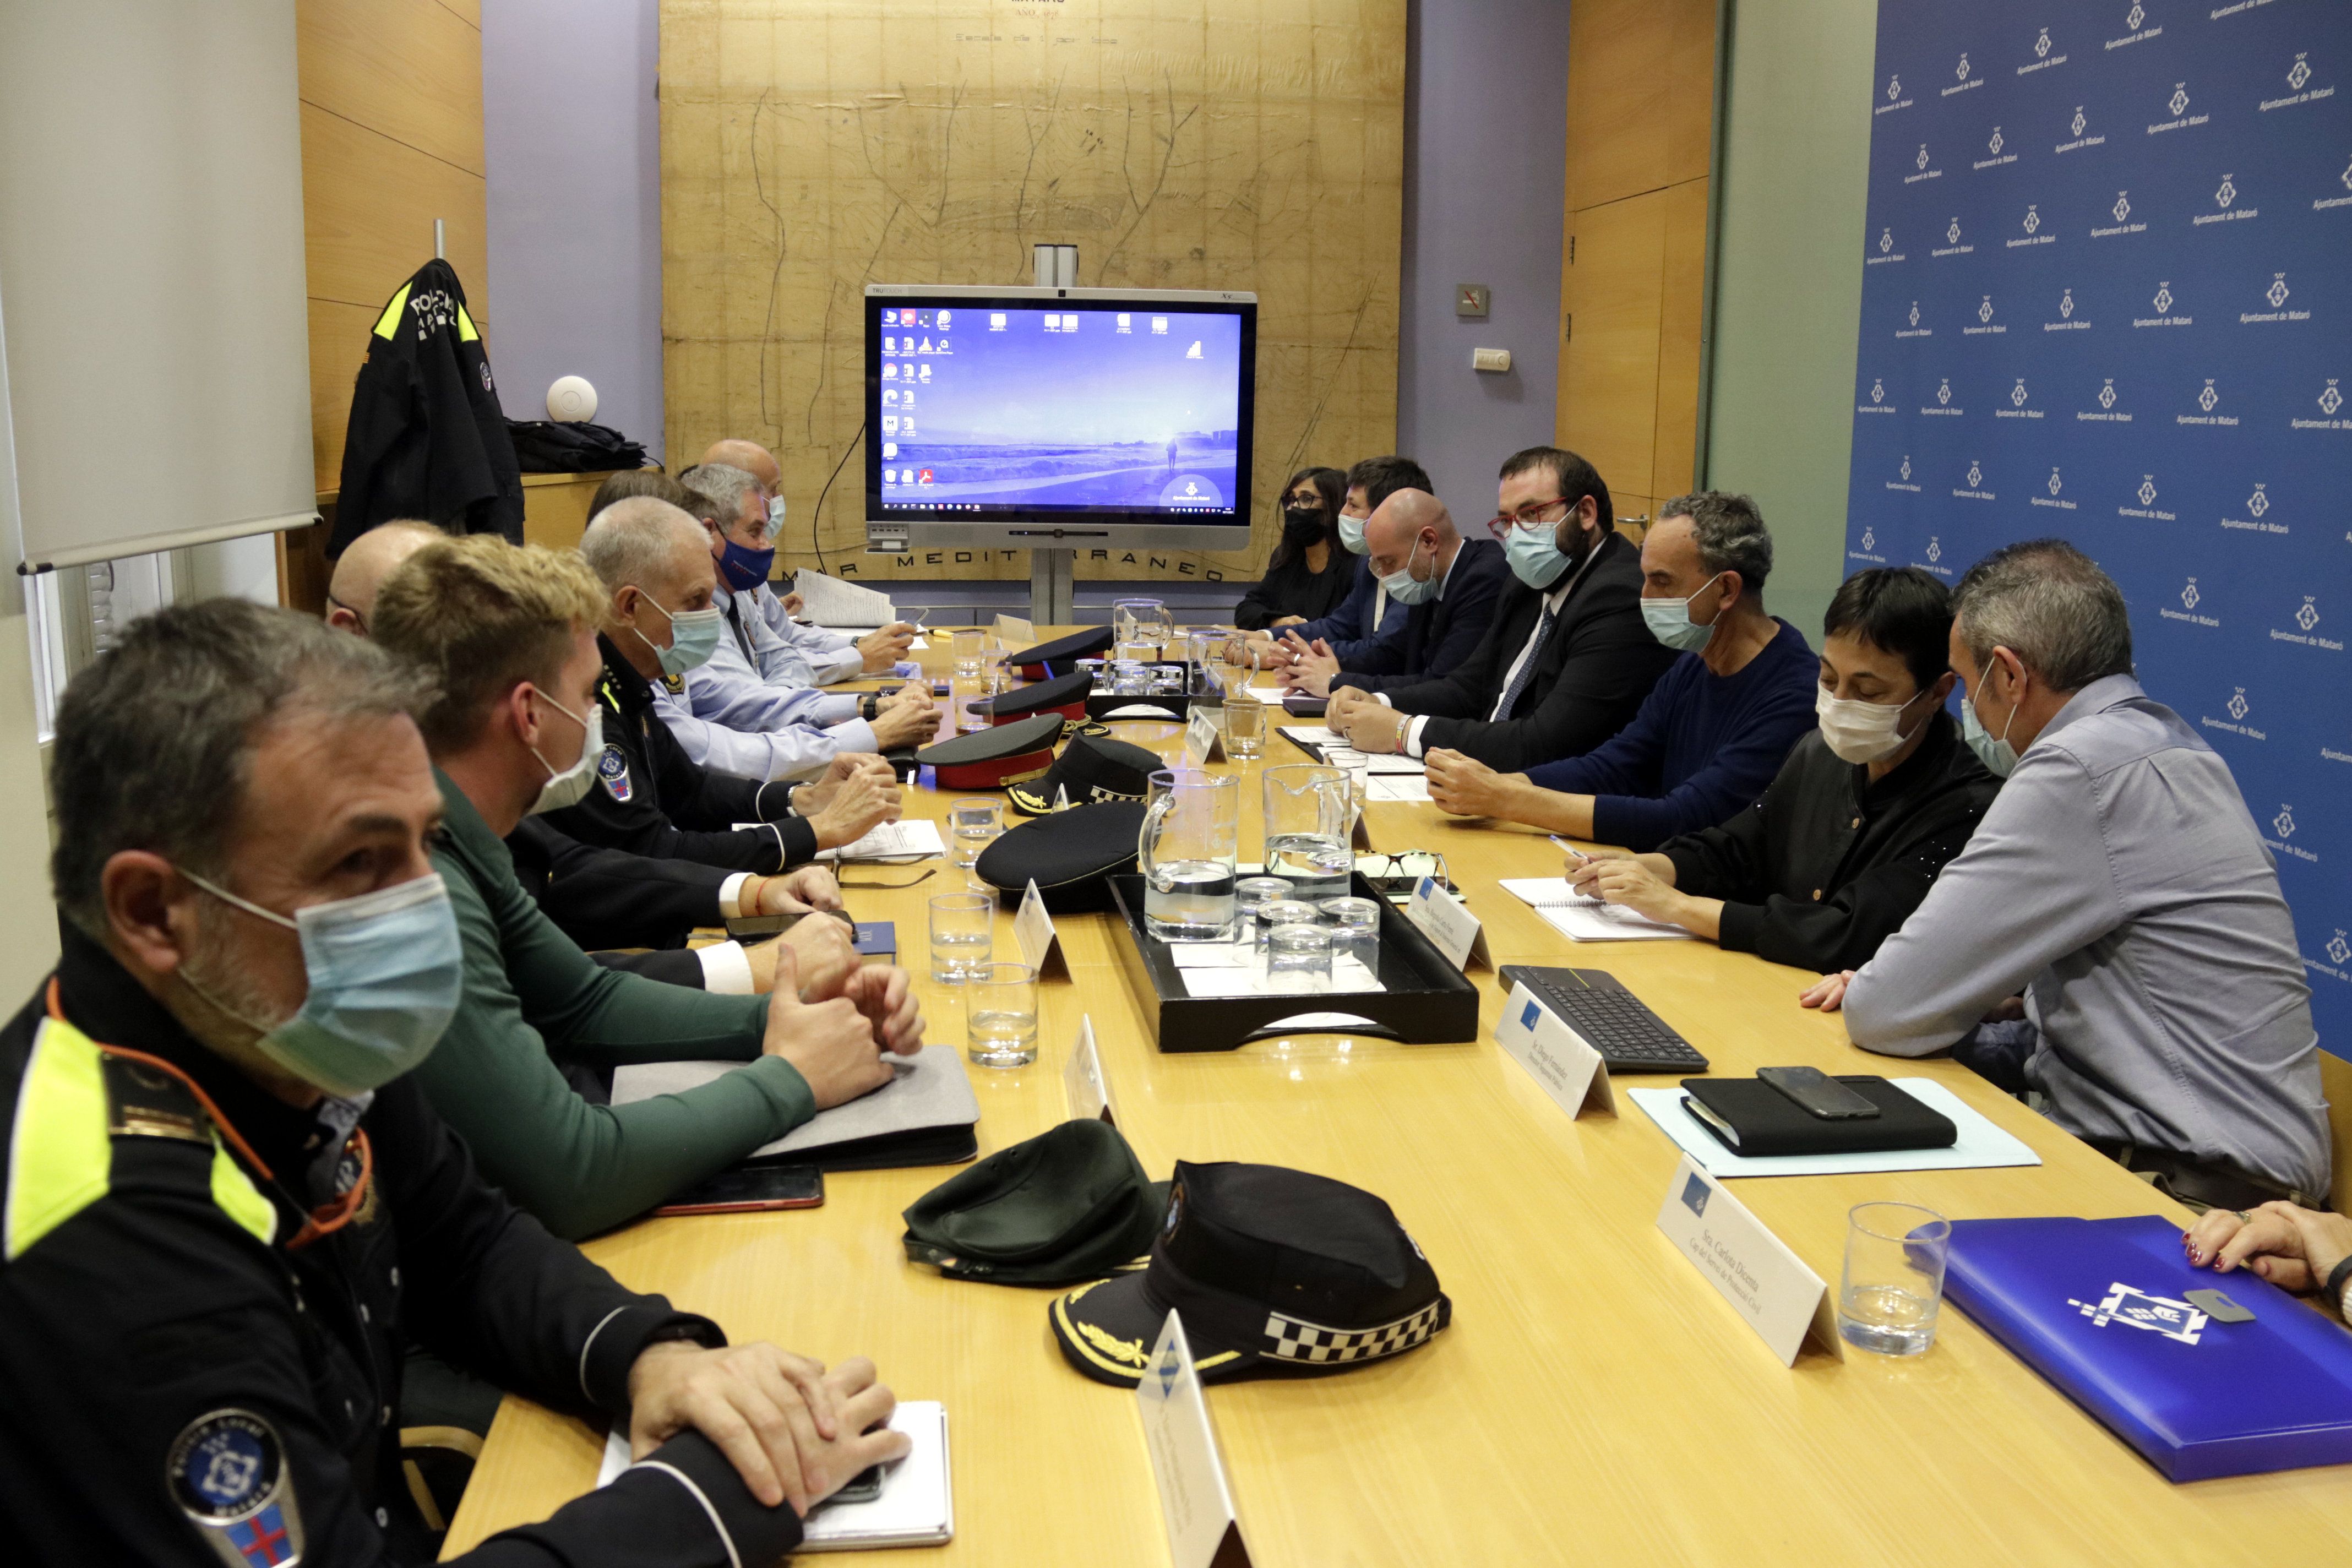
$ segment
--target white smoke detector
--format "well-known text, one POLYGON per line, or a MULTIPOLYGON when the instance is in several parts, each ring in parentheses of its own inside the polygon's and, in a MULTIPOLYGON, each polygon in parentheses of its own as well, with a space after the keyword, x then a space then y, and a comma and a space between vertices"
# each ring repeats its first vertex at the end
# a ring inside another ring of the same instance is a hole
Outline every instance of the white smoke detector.
POLYGON ((597 394, 592 384, 579 375, 565 375, 553 382, 547 392, 546 405, 550 419, 560 422, 586 422, 593 419, 598 406, 597 394))

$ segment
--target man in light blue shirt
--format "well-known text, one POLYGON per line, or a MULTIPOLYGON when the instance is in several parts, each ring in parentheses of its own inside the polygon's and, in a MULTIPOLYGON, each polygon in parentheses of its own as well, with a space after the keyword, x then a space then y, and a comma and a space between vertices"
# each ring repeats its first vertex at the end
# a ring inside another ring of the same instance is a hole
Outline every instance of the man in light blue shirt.
POLYGON ((1990 768, 2010 776, 1960 856, 1947 866, 1916 912, 1862 970, 1829 977, 1804 996, 1809 1005, 1843 1006, 1855 1045, 1892 1056, 1922 1057, 1948 1047, 2004 1086, 2039 1090, 2053 1121, 2190 1205, 2246 1209, 2276 1198, 2317 1207, 2330 1185, 2330 1138, 2306 985, 2291 919, 2270 856, 2223 761, 2172 711, 2147 696, 2132 675, 2129 620, 2120 591, 2096 565, 2063 541, 2035 541, 1999 550, 1970 569, 1955 594, 1951 661, 1966 683, 1965 730, 1990 768))
MULTIPOLYGON (((689 493, 710 537, 719 582, 712 603, 722 611, 726 627, 709 661, 685 675, 681 690, 656 687, 655 709, 693 761, 717 771, 759 779, 802 778, 820 772, 839 753, 890 751, 925 742, 937 727, 937 707, 919 683, 893 697, 824 693, 811 685, 808 652, 791 639, 797 628, 765 580, 772 558, 766 494, 753 474, 727 465, 707 463, 690 471, 689 493)), ((870 654, 849 643, 849 658, 860 665, 877 658, 887 671, 912 629, 893 627, 870 654)))

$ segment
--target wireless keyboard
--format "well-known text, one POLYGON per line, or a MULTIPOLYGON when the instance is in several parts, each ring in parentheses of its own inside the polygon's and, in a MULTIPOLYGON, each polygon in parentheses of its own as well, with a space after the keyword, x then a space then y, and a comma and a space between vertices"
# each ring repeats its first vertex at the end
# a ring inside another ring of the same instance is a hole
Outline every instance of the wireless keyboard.
POLYGON ((1611 1073, 1704 1073, 1709 1062, 1606 971, 1505 964, 1497 973, 1505 986, 1522 984, 1600 1054, 1611 1073))

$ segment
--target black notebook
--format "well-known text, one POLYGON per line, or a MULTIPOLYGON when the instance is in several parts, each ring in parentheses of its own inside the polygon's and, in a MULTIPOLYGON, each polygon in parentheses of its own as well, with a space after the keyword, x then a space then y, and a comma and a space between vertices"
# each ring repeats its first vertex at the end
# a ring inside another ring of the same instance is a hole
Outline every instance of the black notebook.
POLYGON ((1856 1075, 1836 1078, 1880 1108, 1878 1117, 1836 1120, 1818 1118, 1775 1088, 1759 1079, 1693 1078, 1680 1080, 1690 1113, 1728 1149, 1745 1158, 1947 1148, 1957 1141, 1957 1124, 1880 1076, 1856 1075))

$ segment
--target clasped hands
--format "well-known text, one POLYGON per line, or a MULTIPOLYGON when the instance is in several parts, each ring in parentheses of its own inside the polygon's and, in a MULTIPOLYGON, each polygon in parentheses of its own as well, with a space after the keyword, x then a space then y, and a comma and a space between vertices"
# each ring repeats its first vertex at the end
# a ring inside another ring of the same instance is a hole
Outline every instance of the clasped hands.
POLYGON ((631 1456, 640 1461, 670 1438, 689 1428, 699 1431, 727 1456, 754 1496, 768 1508, 787 1502, 802 1516, 868 1467, 905 1457, 912 1448, 909 1438, 883 1426, 895 1409, 895 1396, 866 1357, 852 1358, 833 1368, 765 1342, 711 1349, 672 1340, 649 1346, 640 1353, 629 1372, 631 1456))

